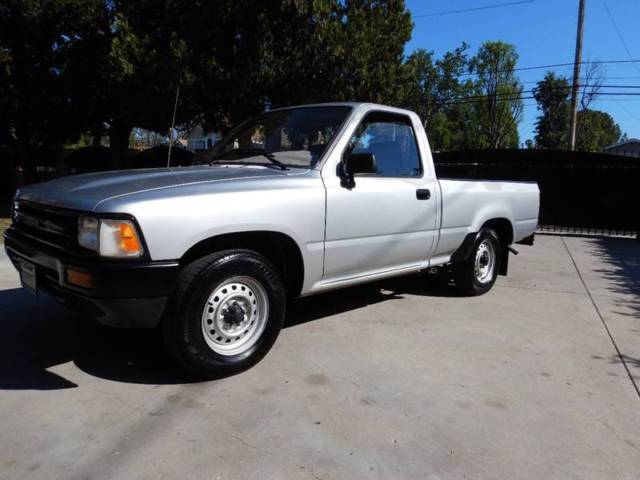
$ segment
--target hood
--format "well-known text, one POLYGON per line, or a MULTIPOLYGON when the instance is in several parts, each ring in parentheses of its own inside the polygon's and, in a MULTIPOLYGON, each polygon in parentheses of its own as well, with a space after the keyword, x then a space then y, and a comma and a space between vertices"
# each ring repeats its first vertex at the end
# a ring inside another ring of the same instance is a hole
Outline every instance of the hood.
POLYGON ((286 176, 289 171, 280 171, 272 168, 237 165, 216 165, 214 166, 199 166, 180 168, 131 170, 106 172, 68 176, 21 188, 18 198, 48 205, 83 210, 94 210, 100 202, 113 198, 152 190, 163 189, 193 184, 221 182, 235 180, 254 179, 262 177, 286 176))

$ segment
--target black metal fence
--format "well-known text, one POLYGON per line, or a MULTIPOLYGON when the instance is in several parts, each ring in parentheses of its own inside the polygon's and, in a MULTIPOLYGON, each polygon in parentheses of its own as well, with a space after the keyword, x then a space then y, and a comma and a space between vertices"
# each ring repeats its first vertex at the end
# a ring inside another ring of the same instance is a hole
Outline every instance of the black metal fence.
POLYGON ((537 181, 541 192, 540 231, 583 234, 637 236, 640 231, 640 158, 598 153, 540 150, 467 150, 437 153, 434 157, 438 176, 448 178, 518 180, 537 181))
MULTIPOLYGON (((540 230, 551 232, 584 234, 637 236, 640 231, 640 158, 598 153, 540 150, 466 150, 438 153, 434 155, 437 172, 440 177, 476 179, 517 180, 537 181, 541 191, 540 230)), ((108 170, 109 149, 89 147, 66 155, 64 171, 60 171, 60 161, 53 152, 43 152, 34 163, 34 181, 42 181, 65 173, 108 170)), ((23 181, 15 153, 0 152, 0 200, 9 196, 23 181)), ((166 166, 166 147, 158 147, 146 151, 132 154, 131 168, 166 166)), ((187 165, 193 162, 193 153, 176 148, 172 154, 172 165, 187 165)))

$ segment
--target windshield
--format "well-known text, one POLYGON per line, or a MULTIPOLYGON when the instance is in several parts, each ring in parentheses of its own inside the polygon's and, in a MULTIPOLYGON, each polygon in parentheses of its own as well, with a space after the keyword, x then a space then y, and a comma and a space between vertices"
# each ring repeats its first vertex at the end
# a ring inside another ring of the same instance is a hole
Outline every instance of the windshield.
POLYGON ((352 109, 346 106, 324 106, 322 107, 307 107, 287 109, 264 113, 245 122, 231 132, 212 149, 211 163, 242 163, 272 165, 288 167, 313 167, 317 162, 352 109))

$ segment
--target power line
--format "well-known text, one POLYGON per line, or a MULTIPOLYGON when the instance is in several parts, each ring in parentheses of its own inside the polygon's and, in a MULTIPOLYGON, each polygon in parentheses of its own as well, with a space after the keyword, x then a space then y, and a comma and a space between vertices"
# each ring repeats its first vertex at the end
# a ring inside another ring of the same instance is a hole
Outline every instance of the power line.
MULTIPOLYGON (((610 20, 613 25, 616 32, 629 58, 632 59, 633 57, 630 51, 612 14, 607 4, 604 0, 600 0, 605 9, 610 20)), ((640 68, 635 61, 633 64, 638 72, 640 73, 640 68)))
POLYGON ((437 12, 428 14, 412 15, 413 18, 423 18, 457 14, 477 11, 504 7, 517 5, 524 4, 530 4, 535 2, 535 0, 522 0, 516 1, 503 3, 463 9, 454 10, 437 12))
MULTIPOLYGON (((439 102, 427 101, 419 99, 408 100, 404 103, 414 105, 437 105, 441 106, 472 103, 483 102, 489 97, 493 97, 500 102, 506 102, 523 100, 536 99, 532 94, 535 93, 535 90, 524 90, 520 92, 506 92, 504 93, 473 95, 445 100, 439 102)), ((615 97, 619 96, 640 97, 640 92, 600 92, 597 96, 610 96, 615 97)))
MULTIPOLYGON (((464 97, 460 99, 441 102, 430 102, 422 100, 413 100, 405 101, 404 106, 423 105, 427 106, 434 105, 441 106, 452 105, 467 104, 483 102, 487 96, 483 96, 471 97, 468 98, 464 97)), ((533 96, 514 96, 510 98, 499 98, 498 100, 501 102, 535 99, 533 96)))
MULTIPOLYGON (((584 84, 578 83, 578 87, 592 87, 613 88, 625 88, 636 89, 640 88, 640 85, 616 85, 594 84, 584 84)), ((558 86, 556 87, 552 87, 558 89, 569 88, 567 87, 562 87, 558 86)), ((536 82, 534 83, 538 83, 540 82, 536 82)))
POLYGON ((639 122, 640 122, 640 117, 637 116, 632 112, 628 109, 627 109, 625 105, 617 99, 610 99, 631 117, 635 120, 639 122))
MULTIPOLYGON (((453 100, 464 99, 494 97, 498 98, 503 97, 508 97, 523 94, 534 94, 538 91, 538 87, 526 90, 521 90, 518 92, 498 92, 491 94, 484 94, 470 95, 462 97, 453 98, 453 100)), ((640 92, 636 91, 626 92, 620 92, 598 91, 596 95, 599 96, 640 96, 640 92)), ((640 89, 640 85, 627 86, 603 85, 597 85, 579 84, 579 87, 599 86, 605 88, 625 88, 640 89)), ((567 86, 556 86, 549 88, 553 90, 566 90, 568 95, 569 87, 567 86)))
MULTIPOLYGON (((575 62, 570 62, 566 63, 562 63, 536 66, 522 67, 492 72, 493 73, 507 73, 515 71, 526 71, 539 69, 552 68, 564 67, 573 66, 575 62)), ((591 64, 623 64, 640 62, 640 60, 636 59, 632 59, 628 60, 607 60, 603 61, 599 60, 589 61, 582 61, 578 63, 582 65, 591 64)), ((474 72, 460 74, 460 76, 473 76, 478 74, 474 72)))
MULTIPOLYGON (((599 85, 598 83, 597 87, 598 86, 609 88, 640 88, 640 85, 599 85)), ((537 84, 541 82, 544 82, 544 78, 537 80, 519 81, 520 84, 537 84)), ((604 78, 609 80, 613 79, 640 79, 640 77, 606 77, 604 78)), ((585 84, 579 83, 579 85, 583 87, 595 86, 597 85, 591 84, 585 84)), ((588 78, 583 78, 579 80, 581 81, 589 80, 588 78)))
MULTIPOLYGON (((630 77, 612 77, 606 76, 603 80, 639 80, 640 76, 630 77)), ((538 80, 518 80, 518 83, 527 84, 537 83, 543 81, 544 77, 538 80)), ((492 73, 504 73, 511 72, 522 69, 515 68, 511 70, 502 70, 492 73)), ((399 79, 398 82, 405 82, 410 83, 414 81, 412 78, 406 78, 404 79, 399 79)), ((631 61, 623 60, 609 60, 609 62, 615 62, 617 63, 622 62, 631 63, 631 61)), ((458 77, 473 75, 477 75, 477 73, 461 73, 458 77)), ((547 65, 543 66, 537 67, 522 67, 528 70, 536 68, 546 68, 547 65)), ((590 80, 586 77, 581 77, 578 81, 590 80)), ((606 62, 594 61, 592 62, 582 62, 585 63, 604 63, 606 62)), ((592 85, 580 84, 583 87, 590 86, 592 85)), ((635 88, 635 86, 631 86, 631 88, 635 88)), ((574 65, 571 63, 567 65, 574 65)))
POLYGON ((603 95, 614 96, 640 96, 640 92, 599 92, 595 95, 598 96, 603 95))
POLYGON ((636 79, 640 79, 640 76, 626 76, 628 77, 620 76, 616 76, 614 77, 610 76, 606 76, 605 79, 612 80, 621 80, 636 79))
MULTIPOLYGON (((603 103, 604 102, 619 102, 619 100, 612 98, 606 99, 608 98, 602 99, 597 97, 593 100, 595 101, 603 103)), ((632 102, 636 102, 640 101, 640 98, 626 98, 624 99, 625 103, 632 102)))

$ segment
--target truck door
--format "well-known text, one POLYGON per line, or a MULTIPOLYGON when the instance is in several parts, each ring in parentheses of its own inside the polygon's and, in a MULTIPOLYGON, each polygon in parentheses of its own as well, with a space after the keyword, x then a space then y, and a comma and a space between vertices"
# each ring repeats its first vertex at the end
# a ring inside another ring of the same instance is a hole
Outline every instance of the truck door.
POLYGON ((370 111, 361 120, 341 154, 369 152, 374 155, 376 163, 376 173, 355 175, 355 188, 342 187, 335 166, 322 170, 327 192, 324 277, 325 282, 338 281, 397 270, 412 270, 423 264, 429 257, 437 232, 436 227, 437 211, 435 174, 425 171, 416 139, 416 130, 409 116, 385 111, 370 111))

